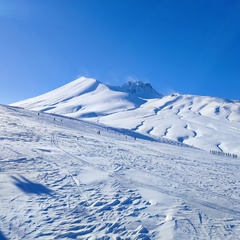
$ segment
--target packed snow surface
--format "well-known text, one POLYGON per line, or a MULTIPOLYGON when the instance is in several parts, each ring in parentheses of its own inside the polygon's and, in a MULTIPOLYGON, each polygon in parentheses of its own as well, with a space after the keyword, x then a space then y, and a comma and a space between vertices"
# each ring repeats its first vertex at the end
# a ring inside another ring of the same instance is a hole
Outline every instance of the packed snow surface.
POLYGON ((73 82, 40 96, 15 103, 13 105, 32 110, 63 115, 76 118, 83 118, 89 121, 103 123, 110 126, 129 129, 144 134, 148 134, 185 143, 208 151, 210 150, 221 151, 228 153, 240 154, 240 102, 221 99, 215 97, 188 95, 174 94, 167 96, 163 96, 155 91, 150 84, 146 84, 141 82, 129 82, 120 87, 113 87, 102 84, 94 79, 82 77, 73 82))
MULTIPOLYGON (((240 233, 240 164, 239 159, 213 155, 208 152, 182 143, 135 132, 57 115, 36 112, 14 107, 0 105, 0 210, 0 239, 158 239, 239 239, 240 233)), ((212 139, 204 138, 206 145, 211 143, 212 139)), ((206 114, 205 110, 201 109, 202 115, 206 114)), ((61 99, 55 99, 56 103, 61 99)))

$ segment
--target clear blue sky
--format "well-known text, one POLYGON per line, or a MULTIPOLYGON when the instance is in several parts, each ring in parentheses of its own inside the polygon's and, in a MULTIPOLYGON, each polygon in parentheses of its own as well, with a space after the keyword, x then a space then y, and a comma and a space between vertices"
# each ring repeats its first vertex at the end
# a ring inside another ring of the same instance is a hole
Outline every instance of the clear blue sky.
POLYGON ((174 91, 191 94, 216 96, 229 99, 240 99, 240 1, 228 0, 204 0, 198 1, 184 0, 44 0, 0 0, 0 103, 10 103, 38 95, 54 89, 73 80, 82 75, 95 78, 100 81, 112 85, 120 85, 132 79, 150 82, 157 91, 164 94, 168 94, 174 91))

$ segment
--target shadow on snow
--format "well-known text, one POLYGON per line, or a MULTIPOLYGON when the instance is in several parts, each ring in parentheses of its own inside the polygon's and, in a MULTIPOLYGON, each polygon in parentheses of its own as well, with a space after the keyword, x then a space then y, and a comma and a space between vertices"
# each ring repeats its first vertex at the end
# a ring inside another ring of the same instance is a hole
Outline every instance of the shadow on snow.
POLYGON ((3 240, 7 240, 7 239, 0 230, 0 239, 3 240))
POLYGON ((11 176, 14 181, 15 186, 16 186, 22 191, 28 194, 35 194, 40 195, 45 194, 50 195, 52 194, 52 190, 48 188, 41 184, 33 182, 22 176, 17 177, 13 176, 11 176))

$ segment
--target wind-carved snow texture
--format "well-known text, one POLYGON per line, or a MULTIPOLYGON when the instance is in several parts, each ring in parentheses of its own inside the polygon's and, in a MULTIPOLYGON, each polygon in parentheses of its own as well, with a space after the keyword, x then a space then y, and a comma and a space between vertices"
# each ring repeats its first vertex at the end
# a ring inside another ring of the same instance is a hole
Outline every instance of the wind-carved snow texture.
POLYGON ((240 234, 240 178, 239 174, 240 166, 239 160, 225 157, 212 155, 207 152, 177 142, 145 135, 127 130, 107 127, 61 116, 34 112, 7 106, 0 106, 0 153, 0 239, 7 239, 186 239, 238 239, 240 234))
POLYGON ((164 97, 152 88, 151 84, 139 82, 130 82, 120 87, 114 87, 105 85, 93 79, 82 77, 60 88, 37 97, 19 102, 13 105, 37 111, 59 114, 71 117, 85 119, 92 122, 103 123, 109 126, 133 130, 143 134, 150 134, 156 137, 164 138, 185 143, 204 150, 218 150, 219 143, 223 152, 229 153, 240 154, 239 138, 240 134, 240 101, 231 101, 213 97, 188 95, 174 94, 164 97))

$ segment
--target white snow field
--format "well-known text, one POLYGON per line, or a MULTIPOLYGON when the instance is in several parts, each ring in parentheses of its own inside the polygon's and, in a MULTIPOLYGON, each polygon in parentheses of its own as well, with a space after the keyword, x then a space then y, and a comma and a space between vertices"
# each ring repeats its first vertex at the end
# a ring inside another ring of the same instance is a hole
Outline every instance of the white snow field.
POLYGON ((149 133, 154 136, 161 137, 185 143, 208 151, 210 150, 221 151, 228 153, 240 154, 240 101, 232 101, 214 97, 174 94, 167 96, 163 96, 155 91, 150 84, 145 84, 141 82, 130 82, 120 87, 112 87, 103 84, 94 79, 82 77, 74 81, 53 91, 47 93, 40 96, 12 104, 13 105, 37 111, 59 114, 76 118, 84 118, 89 121, 103 123, 109 126, 130 129, 143 134, 149 133))
MULTIPOLYGON (((239 158, 212 155, 207 151, 201 150, 185 144, 161 138, 156 138, 151 135, 115 128, 71 118, 21 109, 16 107, 0 105, 0 239, 149 239, 205 239, 240 239, 240 163, 239 158)), ((234 114, 228 117, 230 131, 238 134, 239 129, 233 120, 234 114)), ((210 129, 214 128, 212 120, 219 117, 215 115, 204 123, 210 129)), ((197 109, 203 116, 212 114, 204 109, 197 109)), ((205 138, 205 145, 211 144, 214 139, 213 135, 211 139, 205 138)), ((184 118, 184 113, 176 115, 176 122, 184 118)), ((191 120, 195 127, 200 125, 200 121, 195 121, 191 120)), ((219 120, 218 128, 225 124, 223 120, 219 120)), ((121 109, 120 102, 115 109, 121 109)), ((207 133, 202 131, 202 139, 207 133)), ((188 126, 185 131, 190 131, 188 126)))

